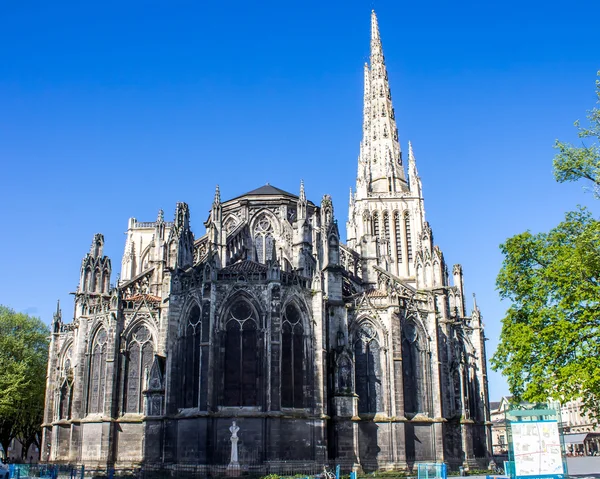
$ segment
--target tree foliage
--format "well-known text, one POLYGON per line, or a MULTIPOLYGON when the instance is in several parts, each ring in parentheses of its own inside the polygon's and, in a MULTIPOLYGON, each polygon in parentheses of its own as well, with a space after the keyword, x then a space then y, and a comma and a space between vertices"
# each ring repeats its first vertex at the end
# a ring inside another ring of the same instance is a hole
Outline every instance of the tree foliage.
MULTIPOLYGON (((555 147, 559 152, 554 159, 554 173, 556 180, 560 182, 575 181, 582 179, 586 179, 592 182, 596 198, 600 198, 600 147, 595 141, 600 139, 600 108, 595 107, 587 112, 587 118, 590 124, 586 127, 582 127, 579 120, 575 121, 575 125, 578 130, 578 136, 583 139, 591 139, 592 143, 586 146, 585 142, 580 146, 574 146, 573 144, 556 140, 555 147)), ((598 74, 599 79, 596 80, 596 86, 597 104, 600 105, 600 70, 598 74)))
POLYGON ((507 378, 511 391, 517 398, 534 402, 547 400, 550 396, 560 400, 582 397, 590 407, 596 407, 600 391, 600 224, 585 209, 567 214, 565 220, 549 232, 535 235, 527 231, 509 239, 500 247, 505 259, 497 281, 497 286, 503 299, 511 300, 511 304, 504 319, 499 348, 491 361, 494 369, 501 370, 507 378))
MULTIPOLYGON (((499 347, 491 361, 493 369, 501 372, 506 376, 511 392, 518 401, 543 402, 550 397, 562 401, 582 399, 586 411, 593 417, 600 418, 600 224, 588 210, 581 208, 574 212, 567 213, 564 221, 547 233, 532 234, 528 231, 510 238, 500 246, 504 259, 496 284, 502 299, 509 300, 511 304, 503 320, 499 347)), ((586 179, 592 182, 596 197, 600 197, 600 151, 596 143, 578 146, 557 141, 555 147, 558 151, 554 161, 555 178, 560 182, 586 179)), ((589 126, 584 128, 576 121, 580 138, 600 138, 600 109, 594 108, 588 112, 589 126)), ((596 80, 598 100, 600 105, 600 80, 596 80)))
POLYGON ((6 452, 10 441, 16 436, 24 443, 39 443, 39 427, 42 423, 47 366, 49 329, 40 319, 16 312, 4 306, 0 306, 0 443, 6 452))

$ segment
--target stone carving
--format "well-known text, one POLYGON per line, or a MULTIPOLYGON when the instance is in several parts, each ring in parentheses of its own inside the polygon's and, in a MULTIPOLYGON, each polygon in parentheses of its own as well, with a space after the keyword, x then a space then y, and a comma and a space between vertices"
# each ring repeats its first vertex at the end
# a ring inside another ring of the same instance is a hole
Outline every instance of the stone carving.
POLYGON ((232 426, 228 429, 231 433, 231 439, 230 437, 231 445, 231 450, 230 461, 227 469, 239 469, 240 465, 238 455, 238 443, 239 439, 237 434, 240 429, 236 424, 236 421, 232 421, 232 426))

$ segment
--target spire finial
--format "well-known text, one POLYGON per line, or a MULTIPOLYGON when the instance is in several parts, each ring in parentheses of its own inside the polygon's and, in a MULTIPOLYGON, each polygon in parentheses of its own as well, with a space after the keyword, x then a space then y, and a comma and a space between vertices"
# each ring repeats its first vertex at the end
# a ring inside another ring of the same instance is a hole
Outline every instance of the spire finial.
POLYGON ((304 182, 301 178, 300 187, 300 192, 299 199, 302 201, 306 201, 304 182))
POLYGON ((354 197, 352 187, 350 187, 349 194, 349 204, 351 208, 354 206, 354 197))
POLYGON ((164 211, 161 209, 159 209, 157 217, 157 223, 163 223, 164 221, 164 211))
POLYGON ((213 204, 216 205, 220 205, 221 202, 220 191, 219 185, 216 185, 215 194, 213 204))
POLYGON ((371 68, 373 68, 374 63, 384 62, 384 60, 381 41, 379 29, 378 22, 376 14, 374 10, 372 10, 371 17, 371 68))

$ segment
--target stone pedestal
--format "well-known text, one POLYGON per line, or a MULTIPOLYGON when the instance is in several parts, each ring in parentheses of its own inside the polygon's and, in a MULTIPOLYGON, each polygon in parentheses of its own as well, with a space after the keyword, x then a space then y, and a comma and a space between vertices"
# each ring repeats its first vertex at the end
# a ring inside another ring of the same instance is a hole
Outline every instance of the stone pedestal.
POLYGON ((241 469, 239 461, 238 452, 238 443, 239 439, 236 433, 241 429, 237 426, 235 421, 233 421, 232 425, 229 429, 232 434, 230 439, 231 441, 231 449, 230 462, 227 467, 226 472, 227 476, 237 477, 241 475, 241 469))

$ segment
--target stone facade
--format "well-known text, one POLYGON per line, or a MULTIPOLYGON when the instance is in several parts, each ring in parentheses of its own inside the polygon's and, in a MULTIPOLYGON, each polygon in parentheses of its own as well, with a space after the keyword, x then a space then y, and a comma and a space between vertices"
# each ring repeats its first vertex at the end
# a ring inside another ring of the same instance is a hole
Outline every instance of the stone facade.
POLYGON ((410 467, 415 461, 443 461, 470 466, 489 456, 491 445, 483 322, 476 304, 470 316, 466 313, 462 267, 453 265, 451 286, 447 266, 425 217, 422 189, 411 145, 405 174, 377 22, 372 13, 371 65, 365 65, 364 134, 360 149, 356 190, 351 190, 346 244, 342 244, 331 198, 326 194, 318 205, 307 200, 302 182, 298 196, 268 185, 222 202, 218 186, 204 235, 197 238, 191 230, 188 205, 177 203, 174 222, 166 222, 162 210, 154 222, 129 221, 120 278, 115 286, 110 285, 111 262, 103 253, 104 237, 98 234, 82 263, 73 321, 66 324, 56 312, 50 349, 43 447, 50 461, 131 467, 146 463, 227 464, 230 456, 230 430, 233 419, 239 427, 239 464, 276 464, 282 461, 322 464, 331 460, 367 470, 410 467))

